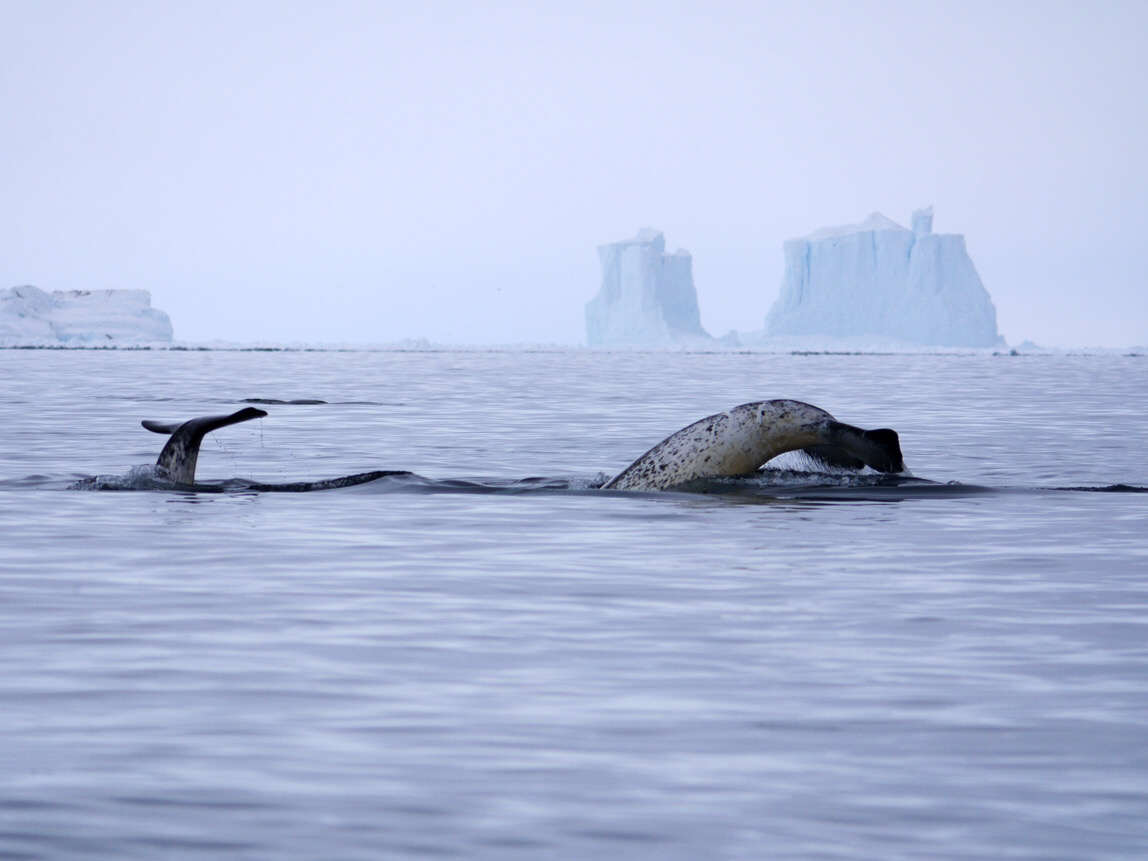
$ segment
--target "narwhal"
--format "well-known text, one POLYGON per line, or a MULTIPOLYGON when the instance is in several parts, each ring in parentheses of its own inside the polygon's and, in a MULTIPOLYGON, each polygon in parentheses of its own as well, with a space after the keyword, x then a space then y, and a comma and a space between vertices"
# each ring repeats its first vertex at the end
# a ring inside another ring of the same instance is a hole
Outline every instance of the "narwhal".
POLYGON ((640 491, 661 490, 704 479, 753 473, 774 457, 790 451, 803 450, 815 459, 834 465, 855 468, 866 466, 885 473, 903 472, 905 468, 897 433, 889 429, 865 430, 839 422, 828 412, 806 403, 792 400, 771 400, 749 403, 702 419, 673 434, 652 448, 605 485, 602 489, 640 491))
POLYGON ((190 485, 194 484, 198 455, 201 443, 206 434, 223 427, 267 416, 266 411, 251 406, 228 415, 195 418, 181 423, 165 423, 147 420, 141 422, 143 427, 156 433, 167 434, 171 436, 162 450, 155 466, 164 472, 167 478, 176 483, 190 485))
MULTIPOLYGON (((195 474, 200 446, 206 434, 223 427, 267 416, 266 411, 256 408, 248 407, 228 415, 201 417, 178 423, 167 423, 145 420, 140 423, 149 431, 171 435, 156 463, 157 474, 177 484, 195 486, 195 474)), ((383 477, 409 475, 404 471, 389 470, 367 472, 319 481, 309 481, 280 484, 270 484, 242 481, 244 489, 274 491, 309 491, 342 488, 370 482, 383 477)))

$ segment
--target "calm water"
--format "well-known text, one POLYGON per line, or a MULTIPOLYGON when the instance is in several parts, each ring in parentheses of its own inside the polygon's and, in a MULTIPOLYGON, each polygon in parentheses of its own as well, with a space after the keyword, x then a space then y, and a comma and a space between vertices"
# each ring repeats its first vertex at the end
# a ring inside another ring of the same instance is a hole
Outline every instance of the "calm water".
POLYGON ((480 352, 6 352, 0 362, 0 857, 92 859, 620 858, 625 859, 1128 859, 1148 856, 1148 493, 1148 394, 1148 358, 1132 356, 813 356, 480 352), (742 402, 776 397, 806 399, 854 425, 896 427, 916 482, 897 487, 740 486, 720 494, 614 494, 587 489, 681 426, 742 402), (65 488, 86 475, 122 476, 154 460, 164 440, 138 425, 237 410, 244 398, 327 400, 325 405, 267 405, 268 418, 211 434, 199 459, 201 480, 308 481, 373 469, 410 469, 423 477, 313 493, 75 492, 65 488))

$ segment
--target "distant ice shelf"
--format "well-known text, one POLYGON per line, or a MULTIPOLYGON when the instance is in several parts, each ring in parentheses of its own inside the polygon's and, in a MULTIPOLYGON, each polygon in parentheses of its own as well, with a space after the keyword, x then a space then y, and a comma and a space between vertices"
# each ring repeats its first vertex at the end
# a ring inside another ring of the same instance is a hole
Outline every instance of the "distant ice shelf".
POLYGON ((633 239, 599 246, 598 253, 602 268, 602 283, 598 294, 586 307, 587 340, 590 346, 667 346, 709 341, 710 337, 701 326, 696 292, 692 275, 692 256, 682 248, 673 253, 666 253, 664 236, 659 230, 643 229, 633 239))
POLYGON ((790 337, 877 338, 912 344, 951 347, 999 347, 1005 343, 997 331, 996 310, 967 252, 963 234, 932 234, 932 207, 912 213, 912 229, 906 229, 878 212, 859 224, 825 228, 784 244, 785 271, 780 293, 765 320, 764 338, 790 337))
POLYGON ((44 291, 29 285, 0 290, 0 346, 111 346, 172 341, 173 326, 167 314, 151 306, 150 294, 147 290, 44 291))

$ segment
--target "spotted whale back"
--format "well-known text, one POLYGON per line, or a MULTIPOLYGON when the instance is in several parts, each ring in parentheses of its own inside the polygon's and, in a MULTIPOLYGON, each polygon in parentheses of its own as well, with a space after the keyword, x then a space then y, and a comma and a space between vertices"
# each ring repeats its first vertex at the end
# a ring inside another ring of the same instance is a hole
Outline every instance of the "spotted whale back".
POLYGON ((699 479, 752 473, 776 456, 789 451, 817 448, 812 454, 825 460, 859 466, 867 465, 884 472, 898 472, 904 469, 897 433, 887 429, 867 431, 838 422, 826 411, 806 403, 790 400, 773 400, 744 404, 731 410, 706 417, 673 434, 652 448, 605 485, 604 489, 627 490, 661 490, 699 479))

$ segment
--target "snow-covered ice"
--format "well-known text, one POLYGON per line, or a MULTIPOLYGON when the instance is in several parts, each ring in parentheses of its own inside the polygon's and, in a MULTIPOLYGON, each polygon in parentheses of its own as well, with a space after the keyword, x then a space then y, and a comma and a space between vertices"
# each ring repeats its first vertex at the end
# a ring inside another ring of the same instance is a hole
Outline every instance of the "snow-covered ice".
POLYGON ((702 327, 692 275, 692 256, 682 248, 673 253, 666 253, 664 235, 659 231, 646 228, 630 240, 599 246, 598 251, 602 267, 602 285, 597 295, 586 307, 587 340, 590 346, 662 346, 710 340, 709 336, 702 327))
POLYGON ((962 234, 932 234, 932 207, 912 213, 912 230, 903 227, 877 212, 860 224, 822 229, 784 244, 785 272, 780 294, 766 317, 764 337, 790 336, 873 337, 932 346, 967 347, 991 347, 1004 345, 996 327, 996 310, 968 254, 962 234))
POLYGON ((151 307, 150 293, 146 290, 44 291, 29 285, 0 290, 0 345, 9 346, 110 346, 171 341, 173 336, 172 324, 167 314, 151 307))

